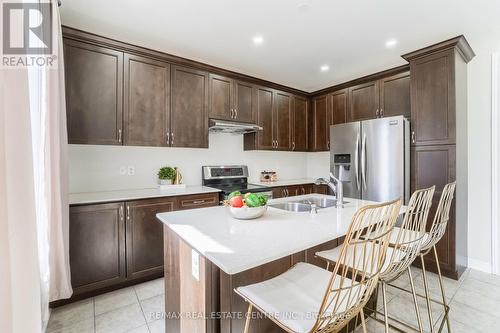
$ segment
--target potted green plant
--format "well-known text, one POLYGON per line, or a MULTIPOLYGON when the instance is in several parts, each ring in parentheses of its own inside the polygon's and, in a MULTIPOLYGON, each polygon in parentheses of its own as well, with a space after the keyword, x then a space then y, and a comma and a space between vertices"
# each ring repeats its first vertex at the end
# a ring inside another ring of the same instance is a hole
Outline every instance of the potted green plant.
POLYGON ((167 166, 160 168, 158 172, 158 178, 161 186, 162 185, 171 185, 175 176, 176 173, 174 168, 167 166))

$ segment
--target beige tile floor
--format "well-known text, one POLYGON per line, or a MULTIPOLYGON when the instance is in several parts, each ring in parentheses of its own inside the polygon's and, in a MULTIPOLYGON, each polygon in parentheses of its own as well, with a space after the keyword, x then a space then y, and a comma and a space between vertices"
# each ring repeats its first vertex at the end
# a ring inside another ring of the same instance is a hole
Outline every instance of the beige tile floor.
MULTIPOLYGON (((165 325, 161 315, 164 309, 164 293, 163 278, 116 291, 57 308, 52 311, 47 333, 119 333, 125 332, 136 333, 148 333, 165 332, 165 325)), ((445 286, 451 309, 450 316, 453 333, 489 333, 500 332, 500 277, 473 270, 468 270, 459 281, 445 279, 445 286)), ((416 325, 415 312, 411 296, 395 288, 388 287, 388 303, 389 313, 399 319, 416 325)), ((431 296, 437 299, 440 295, 436 274, 428 273, 431 296)), ((417 291, 423 295, 423 281, 422 272, 417 268, 412 269, 417 291)), ((432 303, 433 325, 437 326, 443 315, 443 307, 432 303)), ((424 301, 419 299, 419 306, 425 330, 429 332, 429 321, 424 301)), ((383 325, 369 318, 367 324, 369 333, 384 332, 383 325)), ((397 285, 406 288, 410 285, 406 275, 396 281, 397 285)), ((381 308, 381 300, 378 307, 381 308)))

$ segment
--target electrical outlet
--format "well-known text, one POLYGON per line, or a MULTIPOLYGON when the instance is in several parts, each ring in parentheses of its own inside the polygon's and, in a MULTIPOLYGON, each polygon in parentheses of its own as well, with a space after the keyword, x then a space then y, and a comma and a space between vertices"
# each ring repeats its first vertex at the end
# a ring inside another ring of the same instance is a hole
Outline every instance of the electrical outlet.
POLYGON ((135 174, 135 167, 133 166, 128 166, 127 170, 127 174, 130 176, 136 175, 135 174))
POLYGON ((126 166, 120 166, 119 170, 119 174, 121 175, 125 175, 127 174, 127 170, 126 166))

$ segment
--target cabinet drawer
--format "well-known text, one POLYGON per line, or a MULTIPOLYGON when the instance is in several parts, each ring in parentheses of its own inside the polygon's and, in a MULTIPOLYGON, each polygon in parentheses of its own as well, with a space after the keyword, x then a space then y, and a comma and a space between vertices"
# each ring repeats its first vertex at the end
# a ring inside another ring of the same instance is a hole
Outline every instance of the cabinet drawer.
POLYGON ((219 204, 219 198, 218 193, 210 193, 208 194, 203 194, 183 196, 177 198, 177 210, 182 210, 198 208, 216 206, 219 204))

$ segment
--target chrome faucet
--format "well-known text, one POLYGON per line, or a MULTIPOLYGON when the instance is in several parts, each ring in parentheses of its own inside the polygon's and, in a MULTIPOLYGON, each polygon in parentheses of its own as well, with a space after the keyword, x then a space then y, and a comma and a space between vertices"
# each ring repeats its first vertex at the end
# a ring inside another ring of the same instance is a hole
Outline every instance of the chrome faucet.
POLYGON ((327 180, 323 178, 318 178, 315 183, 318 185, 322 184, 326 184, 332 190, 335 195, 336 199, 336 207, 338 208, 342 208, 343 206, 343 186, 342 181, 341 181, 334 176, 332 172, 330 172, 330 179, 332 180, 327 180))

